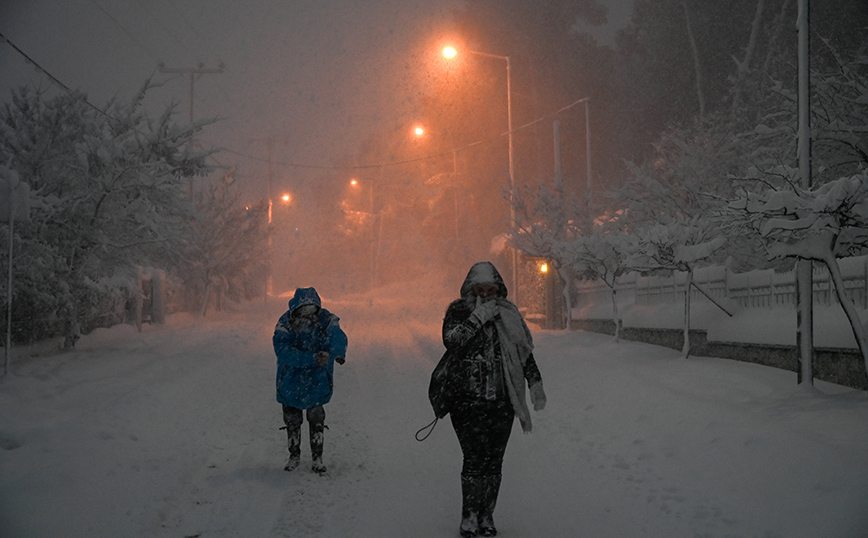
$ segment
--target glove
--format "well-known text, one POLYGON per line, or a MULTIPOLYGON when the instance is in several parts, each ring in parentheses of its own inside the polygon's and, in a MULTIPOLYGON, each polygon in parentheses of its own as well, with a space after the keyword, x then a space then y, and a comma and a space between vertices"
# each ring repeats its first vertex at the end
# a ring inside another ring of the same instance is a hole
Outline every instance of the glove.
POLYGON ((498 307, 496 301, 491 301, 479 303, 469 317, 472 319, 480 326, 492 319, 498 314, 498 307))
POLYGON ((343 357, 336 357, 335 360, 338 364, 343 365, 345 362, 345 358, 343 357))
POLYGON ((544 409, 546 404, 546 396, 544 391, 542 381, 530 386, 530 392, 531 402, 533 405, 535 411, 540 411, 544 409))
POLYGON ((330 353, 323 351, 321 351, 317 353, 315 357, 318 365, 321 366, 325 366, 328 364, 329 354, 330 353))

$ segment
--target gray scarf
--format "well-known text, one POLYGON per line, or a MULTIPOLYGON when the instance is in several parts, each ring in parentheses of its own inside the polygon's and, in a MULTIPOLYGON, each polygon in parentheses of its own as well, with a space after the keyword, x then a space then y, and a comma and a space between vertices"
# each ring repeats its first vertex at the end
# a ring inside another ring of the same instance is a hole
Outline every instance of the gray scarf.
POLYGON ((516 306, 508 299, 497 297, 497 303, 500 315, 494 319, 501 345, 505 383, 511 403, 525 433, 529 433, 532 429, 532 422, 526 400, 526 384, 524 376, 524 366, 534 348, 531 333, 516 306))

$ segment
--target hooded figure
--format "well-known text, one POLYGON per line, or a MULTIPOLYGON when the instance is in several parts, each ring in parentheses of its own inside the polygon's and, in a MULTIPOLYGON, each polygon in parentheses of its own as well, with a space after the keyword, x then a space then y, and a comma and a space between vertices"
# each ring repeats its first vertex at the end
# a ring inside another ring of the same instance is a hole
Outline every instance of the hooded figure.
POLYGON ((525 387, 529 387, 533 406, 538 411, 544 408, 546 401, 540 373, 534 358, 532 336, 516 306, 507 299, 507 289, 500 274, 491 262, 480 262, 473 265, 460 288, 461 297, 450 304, 444 318, 442 336, 447 352, 454 356, 449 377, 454 398, 450 408, 451 420, 463 452, 462 481, 462 517, 460 532, 463 537, 496 535, 493 514, 500 487, 502 462, 516 414, 524 432, 530 432, 532 428, 525 387))
POLYGON ((322 307, 320 298, 315 289, 311 288, 298 288, 289 303, 289 310, 284 313, 277 322, 273 337, 273 345, 277 360, 276 389, 277 401, 282 404, 288 438, 289 458, 284 470, 290 471, 296 468, 300 461, 300 427, 302 423, 302 412, 306 411, 310 430, 313 470, 319 473, 325 472, 326 468, 322 463, 323 437, 325 414, 323 406, 329 402, 333 393, 334 363, 344 364, 348 338, 340 327, 339 318, 322 307))

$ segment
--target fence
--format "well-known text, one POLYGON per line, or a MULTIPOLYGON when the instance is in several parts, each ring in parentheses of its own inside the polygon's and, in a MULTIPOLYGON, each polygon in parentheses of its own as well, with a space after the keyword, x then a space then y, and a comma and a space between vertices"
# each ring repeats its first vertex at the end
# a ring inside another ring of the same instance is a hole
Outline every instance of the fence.
MULTIPOLYGON (((795 305, 795 271, 777 272, 771 269, 737 273, 731 271, 724 267, 713 266, 694 270, 693 281, 702 291, 691 286, 691 299, 698 298, 705 292, 714 299, 747 308, 766 308, 795 305)), ((675 272, 666 276, 642 276, 638 273, 632 272, 621 276, 615 281, 619 302, 646 305, 683 302, 686 272, 675 272)), ((868 255, 839 259, 847 296, 852 300, 857 308, 868 309, 868 255)), ((576 282, 573 293, 575 306, 579 307, 611 301, 609 287, 601 280, 576 282)), ((815 304, 830 305, 838 301, 831 276, 825 265, 814 263, 813 294, 815 304)))

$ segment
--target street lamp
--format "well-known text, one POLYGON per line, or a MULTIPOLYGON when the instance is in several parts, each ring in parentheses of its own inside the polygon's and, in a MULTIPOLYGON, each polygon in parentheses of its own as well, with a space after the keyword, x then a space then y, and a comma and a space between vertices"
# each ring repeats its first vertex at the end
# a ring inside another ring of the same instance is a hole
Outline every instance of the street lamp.
MULTIPOLYGON (((511 68, 510 57, 470 50, 465 50, 469 54, 473 54, 479 56, 506 61, 507 85, 508 154, 509 170, 509 182, 511 197, 514 193, 515 188, 514 171, 513 142, 512 107, 511 102, 511 68)), ((517 250, 512 248, 512 280, 513 300, 517 303, 518 296, 517 275, 517 250)), ((446 59, 451 59, 457 57, 458 51, 454 47, 448 46, 443 49, 443 54, 446 59)), ((510 224, 511 228, 515 228, 515 209, 510 199, 510 224)))
MULTIPOLYGON (((457 149, 452 149, 452 168, 451 172, 454 209, 454 246, 457 250, 459 242, 459 220, 458 197, 458 180, 457 157, 457 149)), ((421 138, 427 134, 425 127, 421 125, 417 125, 414 130, 417 138, 421 138)), ((426 183, 432 182, 435 178, 445 174, 436 174, 427 180, 426 183)))
MULTIPOLYGON (((375 282, 376 278, 376 262, 374 246, 374 198, 373 181, 369 181, 369 213, 370 225, 369 229, 370 233, 369 240, 370 277, 369 287, 370 291, 369 306, 373 306, 375 282)), ((359 179, 353 178, 349 182, 352 188, 360 188, 361 185, 359 179)))
MULTIPOLYGON (((274 206, 274 201, 272 198, 272 187, 270 178, 269 177, 267 208, 267 222, 269 226, 268 237, 268 263, 266 285, 265 302, 267 305, 268 296, 274 294, 273 285, 273 277, 272 273, 273 269, 273 234, 272 227, 274 220, 273 216, 274 206)), ((279 197, 283 205, 288 206, 292 200, 292 195, 289 193, 284 193, 279 197)))

